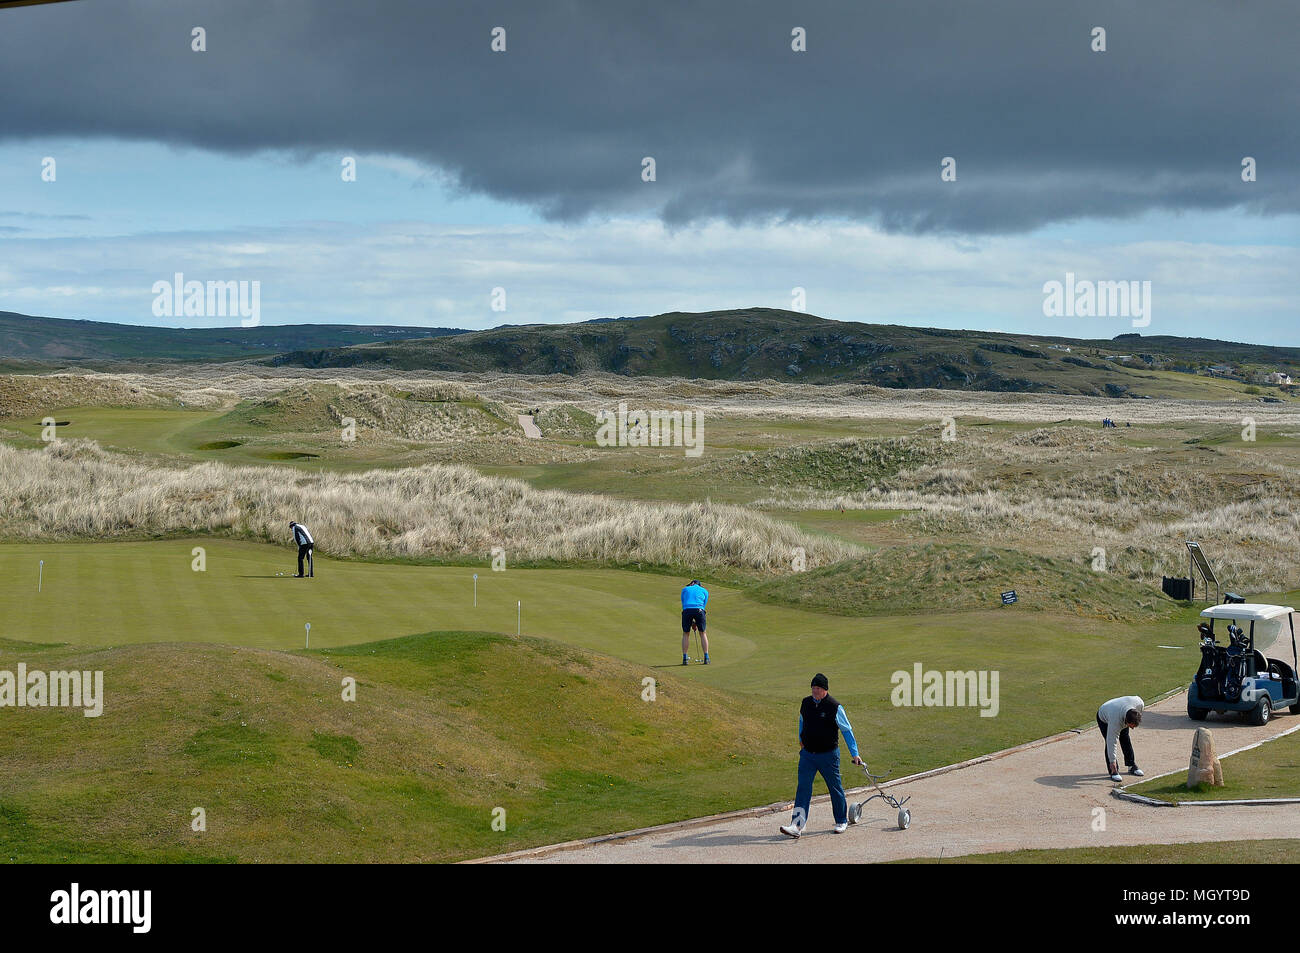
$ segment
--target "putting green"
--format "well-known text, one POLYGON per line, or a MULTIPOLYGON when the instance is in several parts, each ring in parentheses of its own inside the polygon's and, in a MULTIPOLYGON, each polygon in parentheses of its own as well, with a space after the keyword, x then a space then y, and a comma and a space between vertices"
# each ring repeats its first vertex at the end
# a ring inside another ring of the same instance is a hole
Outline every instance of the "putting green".
MULTIPOLYGON (((193 427, 218 416, 213 411, 139 408, 69 407, 50 411, 47 415, 67 425, 57 427, 57 437, 64 439, 84 438, 97 440, 101 445, 155 453, 175 453, 181 445, 178 436, 193 427)), ((24 418, 6 422, 6 427, 28 436, 28 441, 15 440, 15 445, 26 447, 41 446, 42 418, 24 418)))
POLYGON ((711 666, 680 667, 679 578, 630 571, 559 569, 478 569, 478 606, 474 607, 473 568, 337 561, 320 556, 315 579, 293 579, 294 554, 289 548, 213 539, 119 543, 0 544, 0 609, 5 637, 26 642, 110 645, 151 642, 206 642, 285 650, 303 649, 306 623, 311 623, 311 648, 330 648, 433 631, 464 630, 515 633, 518 614, 521 633, 587 648, 652 668, 668 668, 722 689, 760 697, 793 710, 814 671, 826 671, 865 741, 884 732, 909 732, 910 744, 900 769, 934 766, 935 761, 967 756, 1083 724, 1100 699, 1127 692, 1151 695, 1184 683, 1195 665, 1190 616, 1176 625, 1117 626, 1014 609, 919 616, 860 618, 836 617, 753 601, 741 590, 710 584, 711 666), (912 673, 919 663, 924 671, 994 671, 998 678, 997 716, 983 716, 978 705, 893 706, 894 672, 912 673), (205 549, 206 570, 193 570, 195 546, 205 549), (45 559, 42 592, 37 593, 38 559, 45 559), (1160 649, 1161 644, 1188 646, 1183 651, 1160 649))

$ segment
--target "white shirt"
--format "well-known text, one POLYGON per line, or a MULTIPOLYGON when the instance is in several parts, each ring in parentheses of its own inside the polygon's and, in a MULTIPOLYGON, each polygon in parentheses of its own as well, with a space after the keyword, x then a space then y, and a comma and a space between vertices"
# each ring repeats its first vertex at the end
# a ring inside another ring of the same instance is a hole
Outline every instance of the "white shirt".
POLYGON ((1144 711, 1144 701, 1138 696, 1123 696, 1109 700, 1099 708, 1098 716, 1106 726, 1106 745, 1108 762, 1116 762, 1116 747, 1120 732, 1125 728, 1124 719, 1127 712, 1132 709, 1144 711))

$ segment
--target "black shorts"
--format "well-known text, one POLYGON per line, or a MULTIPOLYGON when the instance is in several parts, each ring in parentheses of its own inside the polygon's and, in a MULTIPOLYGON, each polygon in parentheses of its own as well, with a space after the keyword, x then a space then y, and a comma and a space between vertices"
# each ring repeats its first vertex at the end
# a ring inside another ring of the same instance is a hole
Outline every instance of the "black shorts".
POLYGON ((689 632, 693 624, 703 634, 706 630, 705 610, 698 608, 682 609, 682 627, 684 635, 689 632))

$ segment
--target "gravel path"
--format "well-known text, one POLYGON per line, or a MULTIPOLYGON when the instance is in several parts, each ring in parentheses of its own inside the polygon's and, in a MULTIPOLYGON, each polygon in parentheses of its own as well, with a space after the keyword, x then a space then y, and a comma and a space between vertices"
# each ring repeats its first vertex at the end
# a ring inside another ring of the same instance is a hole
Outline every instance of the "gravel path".
POLYGON ((536 424, 532 415, 517 415, 518 422, 526 437, 530 439, 541 439, 542 433, 536 424))
MULTIPOLYGON (((1103 775, 1102 739, 1094 729, 942 774, 887 788, 894 796, 911 795, 912 828, 897 830, 894 810, 877 799, 866 806, 862 822, 841 835, 834 834, 828 797, 815 799, 805 835, 796 841, 779 834, 778 827, 789 820, 789 811, 658 832, 636 838, 517 858, 516 862, 587 863, 723 863, 873 862, 915 857, 934 857, 1025 849, 1300 837, 1300 805, 1237 807, 1150 807, 1111 797, 1112 782, 1103 775), (1104 809, 1105 831, 1094 830, 1095 809, 1104 809)), ((1149 777, 1187 767, 1195 726, 1185 715, 1185 696, 1180 693, 1150 708, 1133 736, 1138 760, 1149 777)), ((1214 715, 1205 724, 1213 731, 1219 756, 1300 726, 1300 716, 1283 715, 1262 729, 1214 715)), ((855 783, 859 769, 844 761, 845 783, 855 783)), ((793 797, 795 759, 792 752, 790 786, 793 797)))

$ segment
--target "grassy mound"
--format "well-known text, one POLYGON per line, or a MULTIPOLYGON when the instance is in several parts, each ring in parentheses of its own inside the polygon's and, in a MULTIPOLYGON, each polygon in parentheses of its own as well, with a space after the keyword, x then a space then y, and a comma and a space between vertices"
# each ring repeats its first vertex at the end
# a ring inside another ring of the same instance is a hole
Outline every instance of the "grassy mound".
POLYGON ((40 418, 59 408, 79 406, 158 408, 175 406, 172 398, 161 389, 108 376, 89 375, 53 374, 44 376, 24 375, 0 375, 0 419, 22 418, 32 416, 40 418))
POLYGON ((1088 428, 1075 425, 1049 428, 1037 428, 1033 430, 1015 434, 1010 439, 1011 445, 1069 449, 1092 453, 1115 449, 1114 441, 1110 438, 1110 433, 1097 428, 1088 428))
POLYGON ((635 665, 550 642, 471 632, 437 632, 343 649, 288 653, 222 646, 172 643, 93 650, 0 642, 0 668, 104 671, 104 714, 86 719, 78 708, 5 710, 6 730, 0 738, 0 857, 8 862, 223 861, 370 862, 454 860, 760 803, 772 783, 789 775, 789 719, 772 718, 754 702, 635 665), (657 678, 656 700, 642 701, 643 677, 657 678), (356 701, 342 700, 344 677, 356 678, 356 701), (206 812, 207 831, 190 830, 195 807, 206 812), (491 829, 496 808, 505 809, 505 831, 491 829))
POLYGON ((939 442, 914 438, 893 438, 875 439, 854 437, 743 453, 715 465, 721 473, 772 488, 792 488, 850 492, 866 490, 901 472, 936 462, 942 455, 939 442))
POLYGON ((340 430, 346 417, 356 421, 356 438, 359 443, 381 437, 428 441, 470 438, 495 433, 511 426, 498 412, 462 388, 425 386, 414 391, 399 391, 389 387, 376 385, 319 383, 299 386, 260 400, 246 402, 212 425, 238 436, 263 433, 316 433, 340 430))
POLYGON ((840 615, 860 615, 946 612, 1000 607, 1000 592, 1015 589, 1020 601, 1006 611, 1017 612, 1032 609, 1111 620, 1148 619, 1175 605, 1160 593, 1120 577, 1092 571, 1088 564, 1010 550, 964 545, 925 545, 886 548, 863 557, 768 582, 749 591, 757 599, 840 615))
POLYGON ((571 405, 542 408, 535 421, 545 437, 560 436, 582 439, 590 441, 594 440, 598 428, 595 416, 571 405))

